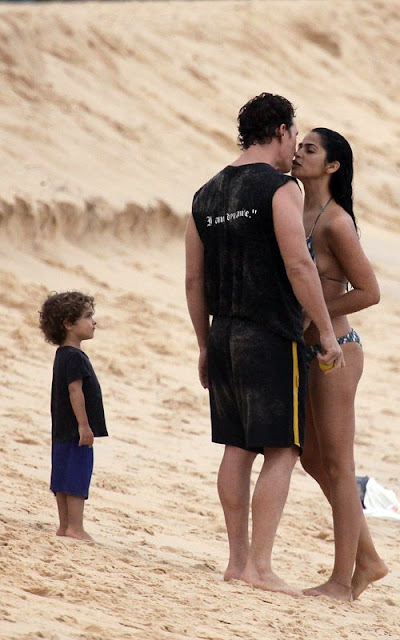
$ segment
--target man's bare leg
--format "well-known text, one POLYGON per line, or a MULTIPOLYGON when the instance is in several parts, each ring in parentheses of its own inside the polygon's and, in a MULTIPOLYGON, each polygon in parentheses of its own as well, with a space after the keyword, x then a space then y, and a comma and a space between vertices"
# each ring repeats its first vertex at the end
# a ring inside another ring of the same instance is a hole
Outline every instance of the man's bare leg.
POLYGON ((223 458, 221 462, 218 477, 218 491, 225 518, 229 544, 229 560, 227 568, 224 574, 224 580, 239 579, 244 569, 247 559, 249 548, 248 526, 250 497, 250 479, 252 467, 256 454, 231 446, 226 446, 223 458))
POLYGON ((83 497, 77 496, 69 495, 67 496, 68 508, 68 527, 66 531, 66 536, 81 540, 89 541, 93 542, 93 538, 83 529, 83 514, 85 501, 83 497))
POLYGON ((59 519, 59 527, 56 533, 57 536, 65 536, 68 526, 68 509, 67 496, 65 493, 57 492, 56 495, 56 499, 58 511, 59 519))
POLYGON ((298 457, 298 450, 294 448, 266 449, 264 463, 255 487, 252 502, 252 539, 248 559, 244 570, 241 579, 257 588, 278 592, 283 592, 295 596, 302 595, 299 591, 291 587, 272 571, 271 559, 274 540, 283 509, 287 498, 292 471, 298 457))

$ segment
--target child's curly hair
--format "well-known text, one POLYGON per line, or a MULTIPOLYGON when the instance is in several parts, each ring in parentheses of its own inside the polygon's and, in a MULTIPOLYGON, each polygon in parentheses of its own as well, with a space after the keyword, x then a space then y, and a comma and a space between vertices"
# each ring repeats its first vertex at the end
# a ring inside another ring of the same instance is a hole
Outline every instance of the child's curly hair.
POLYGON ((62 293, 52 292, 43 304, 39 314, 40 315, 39 326, 43 333, 47 342, 57 345, 61 345, 65 340, 67 333, 65 322, 73 324, 79 319, 88 307, 94 308, 94 298, 77 291, 67 291, 62 293))

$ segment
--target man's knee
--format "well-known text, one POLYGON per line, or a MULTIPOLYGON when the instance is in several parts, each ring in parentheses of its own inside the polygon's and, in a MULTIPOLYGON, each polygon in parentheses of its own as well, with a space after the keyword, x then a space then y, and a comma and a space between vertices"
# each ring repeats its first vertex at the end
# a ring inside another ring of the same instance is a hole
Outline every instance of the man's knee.
POLYGON ((264 458, 267 463, 274 463, 279 464, 291 470, 294 466, 299 456, 299 449, 296 445, 291 447, 271 448, 264 448, 264 458))

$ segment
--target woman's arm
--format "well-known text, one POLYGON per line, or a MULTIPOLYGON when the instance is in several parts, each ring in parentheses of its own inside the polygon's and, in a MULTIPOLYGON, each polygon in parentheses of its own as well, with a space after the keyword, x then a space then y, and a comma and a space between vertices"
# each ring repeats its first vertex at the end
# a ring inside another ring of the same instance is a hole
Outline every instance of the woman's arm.
POLYGON ((341 216, 332 220, 326 228, 326 238, 329 249, 339 264, 341 269, 353 288, 349 291, 335 298, 328 299, 326 303, 331 318, 354 313, 378 303, 380 299, 380 289, 375 275, 371 265, 363 250, 350 215, 345 218, 341 216))

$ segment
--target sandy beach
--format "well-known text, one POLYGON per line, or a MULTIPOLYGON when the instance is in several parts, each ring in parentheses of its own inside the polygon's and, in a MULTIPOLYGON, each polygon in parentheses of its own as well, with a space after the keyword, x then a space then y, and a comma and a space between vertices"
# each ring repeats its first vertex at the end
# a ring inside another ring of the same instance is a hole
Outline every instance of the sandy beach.
MULTIPOLYGON (((371 534, 391 573, 351 604, 258 591, 238 582, 226 583, 221 579, 227 562, 227 539, 215 482, 223 448, 210 442, 208 398, 197 379, 197 349, 184 298, 184 231, 194 192, 211 176, 236 157, 236 112, 251 97, 265 90, 284 95, 296 105, 300 137, 315 125, 337 129, 351 141, 355 157, 355 211, 361 231, 361 242, 376 271, 381 288, 381 304, 353 316, 352 321, 364 340, 365 366, 357 397, 356 474, 369 475, 400 497, 399 373, 400 369, 400 130, 399 119, 400 5, 388 0, 378 2, 315 0, 174 1, 164 2, 4 3, 0 5, 0 270, 1 450, 0 545, 0 640, 368 640, 400 637, 399 595, 400 581, 399 520, 368 518, 371 534), (95 443, 95 469, 86 510, 86 528, 97 542, 96 546, 56 537, 56 504, 49 490, 51 432, 49 406, 54 347, 45 343, 38 329, 38 309, 49 291, 80 289, 95 296, 98 327, 94 340, 82 345, 92 361, 102 387, 110 437, 95 443)), ((333 558, 333 537, 330 509, 316 485, 297 463, 275 546, 274 561, 277 572, 297 588, 313 586, 329 576, 333 558)))

